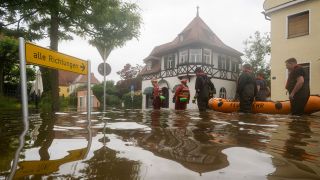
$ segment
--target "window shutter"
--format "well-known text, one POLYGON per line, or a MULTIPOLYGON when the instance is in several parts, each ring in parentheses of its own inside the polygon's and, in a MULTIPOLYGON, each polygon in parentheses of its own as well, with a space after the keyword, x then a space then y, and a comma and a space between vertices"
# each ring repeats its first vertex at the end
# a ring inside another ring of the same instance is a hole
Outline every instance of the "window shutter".
POLYGON ((309 34, 309 11, 305 11, 307 12, 304 12, 290 16, 288 18, 288 38, 291 38, 305 35, 309 34))

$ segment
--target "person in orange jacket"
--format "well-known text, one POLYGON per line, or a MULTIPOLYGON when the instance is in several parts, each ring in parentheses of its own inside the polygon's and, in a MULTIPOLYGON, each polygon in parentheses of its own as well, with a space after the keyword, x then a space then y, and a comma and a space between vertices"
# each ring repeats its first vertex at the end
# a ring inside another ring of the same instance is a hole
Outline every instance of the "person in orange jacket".
POLYGON ((153 100, 153 109, 160 109, 161 105, 161 100, 160 98, 161 92, 160 88, 156 79, 152 79, 151 82, 153 86, 153 92, 152 96, 153 100))
POLYGON ((187 85, 187 79, 183 79, 182 78, 181 83, 176 89, 175 94, 175 110, 185 110, 190 99, 190 93, 189 89, 187 85))

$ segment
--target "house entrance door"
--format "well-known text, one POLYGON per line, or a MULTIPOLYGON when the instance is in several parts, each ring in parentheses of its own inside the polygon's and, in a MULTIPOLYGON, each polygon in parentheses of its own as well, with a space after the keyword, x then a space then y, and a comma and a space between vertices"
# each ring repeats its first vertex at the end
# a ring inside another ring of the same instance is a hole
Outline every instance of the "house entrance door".
POLYGON ((162 102, 162 108, 169 108, 169 91, 167 87, 163 87, 162 90, 162 94, 165 98, 162 102))

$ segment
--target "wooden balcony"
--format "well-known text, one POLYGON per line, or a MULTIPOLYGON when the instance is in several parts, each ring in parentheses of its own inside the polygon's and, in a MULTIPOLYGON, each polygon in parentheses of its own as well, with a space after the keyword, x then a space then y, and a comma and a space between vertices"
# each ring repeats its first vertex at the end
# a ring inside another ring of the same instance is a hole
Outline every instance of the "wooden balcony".
POLYGON ((172 77, 191 76, 195 76, 194 72, 197 67, 201 67, 203 71, 207 74, 208 77, 212 78, 225 80, 232 81, 237 81, 238 75, 239 77, 239 72, 234 72, 222 69, 215 68, 213 65, 206 65, 192 64, 188 63, 190 64, 180 64, 175 68, 160 70, 160 72, 152 73, 143 75, 143 80, 150 80, 153 78, 165 78, 172 77))

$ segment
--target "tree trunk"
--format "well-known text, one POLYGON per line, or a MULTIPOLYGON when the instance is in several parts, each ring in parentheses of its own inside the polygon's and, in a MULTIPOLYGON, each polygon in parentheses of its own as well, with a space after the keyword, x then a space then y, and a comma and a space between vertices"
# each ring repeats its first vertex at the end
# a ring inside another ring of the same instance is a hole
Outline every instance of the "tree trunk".
POLYGON ((0 63, 0 96, 4 95, 3 94, 4 79, 4 73, 3 75, 4 70, 4 66, 3 63, 0 63))
MULTIPOLYGON (((52 111, 58 111, 59 109, 59 83, 58 70, 45 68, 39 68, 41 69, 44 87, 44 93, 50 96, 51 96, 52 106, 52 111)), ((51 16, 49 32, 50 42, 50 49, 57 51, 58 51, 58 45, 59 37, 58 35, 59 27, 58 13, 57 9, 59 8, 53 8, 51 11, 51 16)), ((55 1, 57 2, 54 2, 54 7, 58 7, 59 5, 59 1, 55 1)))

